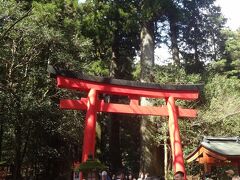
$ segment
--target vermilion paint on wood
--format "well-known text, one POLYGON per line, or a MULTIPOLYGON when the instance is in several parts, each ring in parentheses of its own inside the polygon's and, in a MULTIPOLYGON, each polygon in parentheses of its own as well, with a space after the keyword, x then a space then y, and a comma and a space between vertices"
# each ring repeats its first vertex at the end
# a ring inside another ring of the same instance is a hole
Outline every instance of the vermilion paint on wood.
POLYGON ((60 101, 60 106, 62 109, 87 110, 85 123, 82 158, 82 162, 85 162, 91 153, 94 157, 95 149, 95 144, 96 124, 97 112, 121 113, 128 114, 148 115, 165 116, 169 116, 169 129, 172 153, 174 172, 179 171, 184 172, 186 178, 180 134, 178 124, 178 117, 188 117, 192 118, 197 116, 196 110, 192 109, 184 109, 175 105, 175 99, 188 100, 194 100, 198 98, 199 94, 199 90, 180 89, 182 90, 170 89, 153 89, 145 87, 137 87, 103 83, 61 76, 57 75, 57 87, 89 92, 88 93, 88 97, 77 100, 71 100, 65 99, 60 101), (129 97, 130 103, 128 104, 122 104, 108 103, 98 99, 98 95, 103 93, 129 97), (142 106, 138 104, 141 97, 154 98, 161 98, 166 100, 167 104, 159 107, 153 106, 142 106))
POLYGON ((185 178, 186 180, 186 175, 184 163, 182 148, 180 134, 178 124, 177 108, 176 107, 174 98, 170 96, 167 100, 167 104, 169 115, 169 133, 170 137, 172 154, 173 162, 173 166, 174 172, 180 171, 185 173, 185 178))
MULTIPOLYGON (((130 103, 130 105, 122 104, 106 103, 102 100, 96 105, 96 111, 99 112, 120 113, 127 114, 148 115, 159 116, 169 116, 167 106, 158 106, 160 107, 154 106, 143 106, 137 105, 134 103, 130 103)), ((65 100, 60 100, 60 107, 63 109, 85 110, 87 110, 87 99, 85 98, 81 98, 81 100, 69 100, 63 99, 65 100)), ((193 109, 185 109, 180 107, 176 107, 177 109, 177 115, 180 117, 187 117, 192 118, 196 117, 197 113, 197 111, 193 109)))
POLYGON ((90 154, 94 157, 95 151, 95 143, 96 125, 96 121, 97 113, 96 109, 98 98, 98 96, 96 90, 92 89, 91 89, 88 94, 87 110, 85 122, 84 137, 83 143, 82 158, 82 162, 85 162, 90 154))
POLYGON ((152 98, 163 98, 172 96, 176 99, 191 100, 195 100, 197 99, 199 95, 199 91, 187 90, 167 90, 155 89, 139 87, 134 87, 117 85, 109 84, 105 84, 89 81, 60 76, 57 76, 57 86, 61 88, 74 89, 74 90, 83 91, 89 91, 90 89, 94 89, 102 93, 112 94, 119 95, 124 95, 128 96, 132 95, 137 96, 152 98))

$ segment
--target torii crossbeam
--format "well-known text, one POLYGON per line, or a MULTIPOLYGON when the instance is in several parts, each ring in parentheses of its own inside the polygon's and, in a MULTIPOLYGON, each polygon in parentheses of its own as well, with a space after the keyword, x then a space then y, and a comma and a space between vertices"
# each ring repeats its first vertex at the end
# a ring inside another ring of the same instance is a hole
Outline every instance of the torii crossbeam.
POLYGON ((165 116, 169 116, 169 131, 171 144, 173 163, 174 172, 181 171, 185 174, 185 169, 180 134, 178 124, 178 117, 185 117, 194 118, 197 114, 196 110, 182 108, 175 105, 175 100, 179 99, 182 100, 194 100, 198 99, 200 89, 203 85, 163 85, 152 83, 146 83, 108 78, 89 76, 83 74, 79 72, 76 72, 60 69, 49 65, 48 70, 52 76, 56 78, 58 87, 61 88, 71 89, 79 91, 84 91, 88 92, 87 98, 82 98, 78 100, 70 100, 68 99, 60 100, 60 108, 66 109, 83 110, 87 110, 85 124, 82 157, 82 162, 86 161, 89 154, 95 155, 95 141, 97 112, 122 113, 144 115, 165 116), (98 98, 100 94, 118 95, 123 96, 128 96, 130 103, 128 104, 118 104, 103 102, 105 101, 98 98), (141 97, 152 98, 161 98, 166 100, 166 105, 158 107, 152 106, 140 106, 140 100, 141 97))

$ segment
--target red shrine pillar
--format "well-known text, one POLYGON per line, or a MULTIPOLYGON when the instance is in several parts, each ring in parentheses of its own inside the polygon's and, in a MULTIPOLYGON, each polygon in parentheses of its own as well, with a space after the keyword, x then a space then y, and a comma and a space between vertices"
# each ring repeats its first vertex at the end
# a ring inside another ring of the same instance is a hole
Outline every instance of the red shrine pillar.
POLYGON ((177 109, 175 103, 174 97, 170 96, 167 100, 167 105, 169 116, 169 130, 171 145, 172 155, 173 161, 173 165, 174 173, 178 171, 182 171, 185 175, 185 180, 186 178, 186 173, 184 163, 182 148, 180 134, 178 124, 178 114, 177 109))
POLYGON ((98 95, 96 90, 91 88, 88 94, 87 110, 86 114, 85 125, 84 134, 83 145, 82 158, 82 162, 84 162, 88 159, 88 155, 90 154, 94 156, 93 157, 94 159, 95 149, 95 145, 96 127, 97 109, 98 99, 98 95))
POLYGON ((240 160, 238 158, 237 163, 237 167, 238 173, 240 176, 240 160))

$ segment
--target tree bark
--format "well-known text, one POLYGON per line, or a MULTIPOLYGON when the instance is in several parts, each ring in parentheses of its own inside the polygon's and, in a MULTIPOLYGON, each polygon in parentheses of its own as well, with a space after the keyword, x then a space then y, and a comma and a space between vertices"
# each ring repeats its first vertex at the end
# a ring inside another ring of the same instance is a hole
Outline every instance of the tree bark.
POLYGON ((121 115, 116 114, 111 116, 111 123, 110 140, 110 156, 109 156, 111 164, 111 170, 115 173, 120 169, 122 168, 121 154, 120 149, 120 121, 121 115))
MULTIPOLYGON (((120 149, 120 125, 121 115, 116 114, 112 114, 111 116, 110 125, 110 134, 109 151, 109 156, 110 164, 112 172, 117 173, 118 169, 122 168, 121 154, 120 149)), ((110 72, 110 76, 115 78, 119 78, 119 79, 123 78, 123 74, 121 73, 120 58, 120 51, 119 53, 120 43, 119 32, 118 30, 120 27, 115 30, 112 45, 112 58, 110 72)), ((119 100, 119 98, 115 96, 111 96, 110 98, 110 102, 115 102, 116 104, 119 100)), ((117 22, 117 26, 121 26, 118 24, 117 22)))
POLYGON ((177 37, 178 39, 178 28, 176 24, 176 21, 174 17, 169 17, 170 29, 171 46, 171 48, 172 56, 174 64, 176 64, 177 67, 180 67, 180 64, 179 51, 177 37))
POLYGON ((3 119, 2 119, 0 127, 0 162, 2 159, 2 149, 3 135, 4 132, 3 127, 3 121, 2 123, 3 119))
POLYGON ((154 38, 154 23, 151 21, 147 22, 144 22, 142 27, 141 30, 141 55, 140 59, 141 63, 141 73, 140 77, 142 82, 146 81, 149 82, 153 81, 152 69, 154 66, 154 49, 155 45, 154 38))
POLYGON ((15 130, 15 156, 13 172, 13 180, 16 180, 20 179, 21 175, 20 170, 21 172, 21 152, 22 136, 21 127, 19 123, 17 123, 15 130))
MULTIPOLYGON (((157 130, 156 124, 154 122, 155 120, 151 117, 143 117, 141 121, 141 130, 140 128, 141 136, 141 151, 140 170, 143 172, 148 173, 151 175, 158 175, 162 174, 161 169, 161 159, 163 152, 161 152, 161 148, 155 143, 153 138, 151 137, 157 130)), ((154 51, 155 45, 154 28, 154 24, 152 21, 148 21, 143 23, 141 31, 141 67, 141 81, 144 82, 152 82, 154 81, 153 74, 152 70, 154 66, 154 51)), ((141 101, 141 105, 151 105, 151 104, 146 98, 142 98, 141 101)))

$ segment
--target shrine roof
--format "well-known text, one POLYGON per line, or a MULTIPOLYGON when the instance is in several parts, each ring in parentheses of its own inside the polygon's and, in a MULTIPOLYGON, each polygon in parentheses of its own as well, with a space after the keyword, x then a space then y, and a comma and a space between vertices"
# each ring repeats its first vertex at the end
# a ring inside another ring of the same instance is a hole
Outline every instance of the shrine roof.
POLYGON ((60 76, 64 77, 71 78, 88 81, 99 83, 109 84, 116 85, 132 87, 145 88, 153 89, 172 90, 194 91, 198 91, 202 90, 203 86, 203 84, 167 84, 149 83, 137 81, 133 81, 120 79, 116 79, 108 77, 104 77, 87 75, 82 72, 78 71, 79 72, 67 70, 56 67, 49 65, 48 67, 48 71, 52 77, 60 76))
POLYGON ((203 141, 201 143, 202 146, 210 150, 223 155, 232 156, 240 156, 240 137, 204 137, 203 141))
POLYGON ((232 157, 232 158, 240 156, 240 137, 236 136, 237 137, 219 137, 205 136, 200 144, 200 146, 195 149, 192 153, 187 156, 187 160, 194 156, 196 154, 200 152, 198 151, 202 148, 201 147, 205 148, 210 151, 226 157, 232 157))

